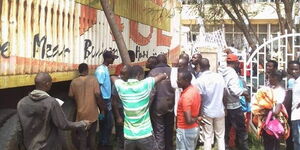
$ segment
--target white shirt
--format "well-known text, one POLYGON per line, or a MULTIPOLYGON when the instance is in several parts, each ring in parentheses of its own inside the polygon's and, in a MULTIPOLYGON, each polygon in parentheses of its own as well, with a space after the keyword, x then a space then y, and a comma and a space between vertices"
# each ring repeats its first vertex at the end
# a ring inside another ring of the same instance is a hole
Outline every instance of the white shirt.
POLYGON ((178 72, 178 68, 174 67, 173 68, 172 66, 171 71, 170 77, 171 85, 175 90, 175 97, 174 112, 175 116, 177 116, 177 109, 178 103, 180 96, 180 92, 181 94, 182 90, 181 88, 178 88, 177 82, 178 72))
POLYGON ((300 77, 299 77, 295 80, 292 93, 292 106, 291 119, 292 121, 296 120, 300 120, 300 108, 297 108, 298 104, 299 106, 300 100, 300 77))
POLYGON ((202 114, 211 118, 218 118, 223 117, 225 116, 223 100, 223 94, 225 86, 225 82, 223 78, 220 74, 210 71, 206 71, 202 73, 202 74, 197 80, 197 84, 196 86, 200 89, 202 100, 202 114))
POLYGON ((282 104, 284 101, 286 93, 285 89, 282 87, 280 86, 273 89, 273 95, 276 102, 276 104, 282 104))

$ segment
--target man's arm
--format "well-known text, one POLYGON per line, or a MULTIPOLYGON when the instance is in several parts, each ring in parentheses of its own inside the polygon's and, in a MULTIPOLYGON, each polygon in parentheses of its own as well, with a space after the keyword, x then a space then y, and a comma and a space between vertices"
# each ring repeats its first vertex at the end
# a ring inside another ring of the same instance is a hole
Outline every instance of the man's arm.
POLYGON ((188 124, 199 123, 199 121, 203 118, 199 116, 197 117, 192 117, 191 112, 190 110, 186 110, 188 111, 184 111, 185 122, 188 124))
POLYGON ((100 94, 96 96, 96 103, 101 113, 103 113, 106 109, 103 99, 102 100, 101 94, 100 94))
POLYGON ((96 99, 96 103, 101 113, 105 110, 105 106, 101 95, 100 86, 98 82, 97 83, 97 79, 95 79, 94 83, 93 87, 94 85, 94 95, 96 99))
POLYGON ((227 99, 226 98, 228 93, 227 92, 226 88, 222 89, 224 90, 223 95, 223 104, 226 108, 227 103, 227 99))
POLYGON ((25 150, 26 149, 24 143, 24 138, 22 130, 22 128, 19 116, 18 114, 17 125, 17 135, 18 149, 21 150, 25 150))
POLYGON ((247 102, 250 102, 251 99, 248 91, 244 91, 241 96, 244 96, 247 102))
POLYGON ((156 83, 160 82, 160 81, 168 78, 167 74, 165 73, 159 73, 158 75, 154 76, 155 82, 156 83))
POLYGON ((117 76, 111 76, 111 79, 112 83, 115 83, 116 80, 121 79, 117 76))
POLYGON ((292 91, 290 88, 286 93, 285 99, 283 103, 286 109, 287 108, 291 108, 292 106, 292 91))
POLYGON ((104 82, 105 76, 105 72, 97 70, 96 69, 95 75, 99 85, 101 88, 101 86, 104 82))
POLYGON ((280 104, 276 104, 275 109, 273 113, 275 115, 279 114, 281 110, 281 106, 283 105, 280 104))
POLYGON ((241 87, 240 86, 239 80, 240 82, 240 80, 237 75, 232 75, 228 81, 228 89, 230 93, 231 94, 237 96, 245 96, 246 100, 249 101, 250 101, 250 97, 248 91, 241 87))
POLYGON ((75 122, 68 121, 62 109, 59 105, 54 99, 53 101, 53 105, 50 111, 50 113, 52 120, 54 124, 54 125, 60 129, 64 130, 80 128, 87 127, 90 123, 89 121, 85 121, 75 122))
POLYGON ((73 82, 71 82, 69 90, 68 96, 72 98, 74 97, 73 88, 73 82))
POLYGON ((112 107, 114 115, 116 118, 116 123, 119 125, 123 125, 123 120, 120 114, 118 102, 119 98, 120 97, 116 95, 112 95, 112 107))

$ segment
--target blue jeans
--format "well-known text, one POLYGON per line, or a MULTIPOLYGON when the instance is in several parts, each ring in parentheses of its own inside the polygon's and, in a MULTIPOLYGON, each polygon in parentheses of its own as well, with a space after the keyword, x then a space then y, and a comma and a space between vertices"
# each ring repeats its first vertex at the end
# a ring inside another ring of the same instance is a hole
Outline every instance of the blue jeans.
POLYGON ((99 137, 100 141, 99 144, 102 145, 109 145, 110 143, 110 138, 112 133, 113 121, 113 116, 112 111, 108 106, 110 105, 111 106, 111 100, 104 100, 105 104, 106 102, 106 107, 108 107, 108 110, 105 113, 105 115, 103 119, 99 121, 100 133, 100 139, 99 137), (109 102, 110 104, 108 104, 109 102))
POLYGON ((176 150, 195 150, 197 144, 199 129, 198 127, 194 127, 196 128, 187 129, 183 129, 177 128, 176 131, 176 150))
POLYGON ((300 135, 299 137, 300 133, 300 120, 294 120, 296 121, 292 121, 292 132, 293 136, 294 148, 295 150, 299 150, 300 148, 300 135))

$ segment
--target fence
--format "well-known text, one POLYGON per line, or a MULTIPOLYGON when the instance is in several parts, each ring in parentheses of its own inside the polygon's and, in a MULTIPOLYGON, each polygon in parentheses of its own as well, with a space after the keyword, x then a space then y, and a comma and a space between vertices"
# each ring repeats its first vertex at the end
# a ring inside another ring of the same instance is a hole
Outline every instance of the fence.
MULTIPOLYGON (((256 90, 261 86, 265 86, 265 81, 266 79, 265 72, 267 60, 274 60, 278 62, 278 69, 281 70, 286 71, 287 69, 288 61, 294 60, 298 57, 296 56, 297 52, 300 52, 300 33, 296 33, 294 30, 292 34, 287 34, 287 33, 283 35, 279 33, 278 32, 277 37, 274 37, 274 39, 271 35, 268 41, 265 38, 263 44, 259 46, 257 44, 257 49, 254 51, 250 57, 245 56, 246 60, 246 63, 244 63, 244 76, 245 74, 244 79, 247 80, 250 90, 252 94, 256 93, 256 90), (248 77, 247 75, 248 72, 248 77)), ((285 83, 285 87, 287 82, 286 83, 287 78, 284 78, 285 83)))

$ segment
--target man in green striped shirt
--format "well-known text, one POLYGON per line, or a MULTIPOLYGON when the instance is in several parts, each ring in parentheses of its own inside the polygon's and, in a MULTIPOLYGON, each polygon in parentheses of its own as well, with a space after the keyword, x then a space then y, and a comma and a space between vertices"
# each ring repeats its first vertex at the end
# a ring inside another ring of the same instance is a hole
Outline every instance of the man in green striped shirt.
POLYGON ((124 134, 125 140, 124 149, 128 149, 133 150, 137 149, 150 150, 156 150, 157 146, 154 138, 151 131, 153 131, 150 119, 149 110, 150 93, 155 84, 160 81, 167 78, 167 75, 163 73, 157 75, 157 76, 144 79, 144 72, 141 66, 136 65, 129 68, 129 78, 127 82, 124 81, 114 76, 110 77, 115 85, 116 89, 123 104, 125 117, 124 122, 124 134))

